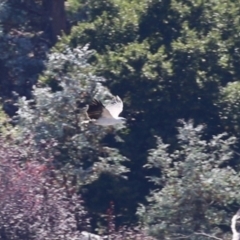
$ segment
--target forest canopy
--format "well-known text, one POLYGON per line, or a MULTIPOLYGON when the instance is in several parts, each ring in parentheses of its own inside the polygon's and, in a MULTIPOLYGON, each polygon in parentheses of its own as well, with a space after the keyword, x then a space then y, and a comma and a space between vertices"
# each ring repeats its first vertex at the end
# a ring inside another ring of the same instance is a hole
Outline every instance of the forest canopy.
POLYGON ((0 229, 0 239, 68 239, 81 237, 81 231, 85 230, 102 235, 107 234, 113 239, 136 239, 140 236, 144 239, 169 239, 180 238, 198 240, 214 238, 230 239, 230 218, 240 206, 239 188, 240 86, 240 37, 240 8, 238 0, 161 0, 105 0, 101 1, 89 0, 35 0, 0 0, 0 80, 1 110, 0 163, 1 205, 0 222, 4 223, 0 229), (124 126, 101 127, 86 122, 84 109, 95 98, 105 103, 117 94, 124 102, 123 116, 128 120, 124 126), (26 207, 31 206, 32 212, 26 207))

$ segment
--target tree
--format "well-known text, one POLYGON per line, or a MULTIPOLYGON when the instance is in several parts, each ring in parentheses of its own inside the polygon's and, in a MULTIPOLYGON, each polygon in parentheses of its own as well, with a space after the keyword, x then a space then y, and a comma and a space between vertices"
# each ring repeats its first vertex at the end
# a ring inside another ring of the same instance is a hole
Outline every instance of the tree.
MULTIPOLYGON (((54 139, 56 143, 51 149, 54 159, 54 165, 62 174, 66 178, 69 185, 74 187, 81 192, 83 188, 90 190, 98 178, 104 174, 111 175, 110 183, 116 181, 112 179, 123 178, 120 175, 128 171, 124 164, 127 159, 116 149, 104 144, 104 138, 109 132, 109 128, 103 128, 87 121, 84 110, 87 104, 94 98, 102 99, 112 97, 108 89, 102 86, 103 78, 92 75, 91 70, 92 67, 86 62, 93 52, 87 50, 87 46, 83 48, 79 48, 72 49, 63 44, 60 50, 49 55, 46 70, 42 76, 38 87, 35 87, 32 93, 33 99, 29 100, 23 97, 19 99, 19 105, 18 116, 16 120, 18 136, 18 141, 23 141, 28 135, 33 135, 35 140, 36 148, 44 147, 48 141, 54 139), (93 183, 93 185, 88 184, 93 183)), ((89 194, 84 194, 88 208, 95 202, 98 190, 102 193, 106 190, 103 185, 94 190, 94 196, 86 196, 89 194)), ((102 204, 98 203, 103 199, 97 199, 97 206, 109 205, 105 197, 102 204)), ((97 215, 103 210, 98 209, 97 215)), ((112 130, 112 136, 116 135, 112 130)), ((91 216, 93 208, 90 208, 91 216)))
POLYGON ((50 37, 52 44, 55 44, 57 41, 59 36, 63 35, 61 34, 67 32, 67 22, 65 10, 65 0, 60 0, 56 1, 52 0, 42 0, 43 10, 43 12, 45 12, 47 16, 48 27, 48 31, 50 35, 50 37))
POLYGON ((86 61, 91 54, 87 47, 71 49, 66 46, 61 46, 65 49, 58 53, 53 53, 49 55, 45 73, 42 77, 43 83, 48 81, 57 86, 54 91, 48 86, 44 86, 35 87, 32 93, 33 99, 28 100, 24 97, 20 98, 18 108, 19 106, 18 115, 16 122, 20 141, 28 136, 33 134, 36 142, 36 148, 47 141, 52 139, 56 140, 56 146, 51 149, 54 156, 56 165, 67 175, 74 176, 78 179, 76 184, 82 184, 94 180, 103 172, 109 172, 119 174, 125 172, 126 168, 121 164, 127 159, 119 154, 117 149, 102 146, 101 141, 107 133, 107 131, 91 123, 85 123, 86 119, 84 111, 86 104, 96 97, 101 99, 106 96, 110 97, 111 95, 107 89, 102 86, 101 82, 103 79, 92 75, 90 71, 91 67, 86 61))
POLYGON ((173 153, 169 152, 169 145, 163 143, 161 138, 157 138, 157 148, 150 150, 148 162, 144 167, 155 168, 159 171, 159 175, 149 177, 157 187, 148 197, 149 206, 139 208, 139 213, 143 221, 148 226, 150 233, 162 239, 172 239, 175 237, 184 237, 187 239, 209 239, 206 235, 215 235, 223 237, 224 233, 221 229, 222 226, 229 226, 230 216, 228 209, 234 204, 239 204, 239 197, 238 193, 240 176, 234 169, 225 165, 235 156, 232 147, 237 140, 233 137, 228 137, 224 134, 213 136, 211 140, 207 141, 203 139, 203 131, 204 127, 201 125, 194 127, 192 122, 187 123, 183 122, 183 126, 178 128, 178 147, 173 153))
POLYGON ((31 94, 31 87, 36 83, 39 72, 43 70, 43 61, 49 48, 49 42, 46 38, 45 34, 42 30, 42 25, 44 25, 45 19, 41 16, 39 1, 18 1, 14 0, 6 1, 2 0, 0 4, 1 13, 0 22, 1 27, 0 44, 0 48, 2 53, 0 59, 0 68, 1 72, 0 81, 1 90, 0 90, 4 111, 11 116, 15 115, 16 109, 14 105, 17 99, 13 96, 13 92, 16 92, 29 98, 31 94))
POLYGON ((17 108, 13 106, 16 100, 12 92, 16 92, 22 96, 26 96, 28 99, 31 98, 31 94, 32 86, 36 84, 40 73, 44 70, 44 61, 49 50, 56 42, 59 35, 63 32, 67 32, 64 2, 64 0, 58 1, 49 1, 39 0, 33 1, 25 0, 21 1, 15 0, 8 0, 10 1, 0 0, 0 10, 1 14, 0 19, 1 30, 0 39, 0 51, 1 49, 0 66, 1 73, 0 80, 0 92, 4 106, 4 110, 12 117, 15 113, 17 108))

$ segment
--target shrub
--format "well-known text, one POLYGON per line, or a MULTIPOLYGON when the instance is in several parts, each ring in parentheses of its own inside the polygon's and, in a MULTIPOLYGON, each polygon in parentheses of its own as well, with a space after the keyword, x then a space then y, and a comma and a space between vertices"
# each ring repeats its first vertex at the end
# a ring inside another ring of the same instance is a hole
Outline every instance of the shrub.
POLYGON ((69 239, 79 239, 80 235, 79 230, 87 224, 86 214, 81 197, 77 195, 74 189, 69 189, 63 179, 53 167, 51 156, 47 156, 48 148, 51 148, 54 142, 49 142, 43 151, 35 151, 32 145, 32 140, 30 136, 26 141, 17 145, 11 144, 1 137, 0 142, 0 210, 0 238, 5 240, 20 239, 24 240, 69 239))

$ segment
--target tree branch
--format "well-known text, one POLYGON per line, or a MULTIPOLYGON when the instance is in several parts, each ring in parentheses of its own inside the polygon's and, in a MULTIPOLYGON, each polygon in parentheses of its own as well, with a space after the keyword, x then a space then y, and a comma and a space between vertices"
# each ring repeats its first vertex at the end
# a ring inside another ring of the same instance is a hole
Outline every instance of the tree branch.
POLYGON ((215 236, 204 233, 200 232, 198 233, 194 233, 194 235, 200 235, 208 237, 214 239, 219 240, 223 240, 223 239, 216 237, 215 236))

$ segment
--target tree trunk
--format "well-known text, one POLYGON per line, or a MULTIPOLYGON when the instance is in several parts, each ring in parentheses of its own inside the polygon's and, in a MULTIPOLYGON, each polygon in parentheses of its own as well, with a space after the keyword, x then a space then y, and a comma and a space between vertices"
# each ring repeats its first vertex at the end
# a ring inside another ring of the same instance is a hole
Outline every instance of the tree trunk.
POLYGON ((50 39, 51 37, 52 44, 55 44, 57 42, 58 36, 60 36, 62 32, 66 32, 66 17, 65 8, 64 4, 65 0, 43 0, 43 8, 47 16, 48 21, 48 25, 47 30, 48 34, 50 34, 50 39))

